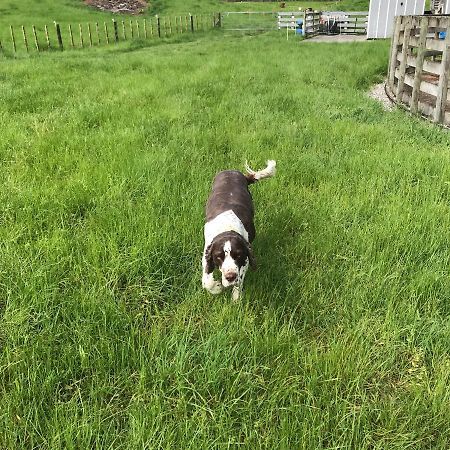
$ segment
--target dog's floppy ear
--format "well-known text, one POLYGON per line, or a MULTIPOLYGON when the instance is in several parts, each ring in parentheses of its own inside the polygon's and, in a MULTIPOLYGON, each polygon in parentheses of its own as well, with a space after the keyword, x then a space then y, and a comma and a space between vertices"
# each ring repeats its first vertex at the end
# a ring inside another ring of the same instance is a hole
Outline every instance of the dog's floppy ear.
POLYGON ((206 272, 208 273, 212 273, 214 269, 214 264, 212 254, 212 244, 211 244, 206 248, 204 256, 206 261, 206 272))
POLYGON ((252 247, 250 243, 247 243, 247 247, 248 251, 249 263, 252 270, 256 270, 257 268, 256 260, 254 255, 252 247))

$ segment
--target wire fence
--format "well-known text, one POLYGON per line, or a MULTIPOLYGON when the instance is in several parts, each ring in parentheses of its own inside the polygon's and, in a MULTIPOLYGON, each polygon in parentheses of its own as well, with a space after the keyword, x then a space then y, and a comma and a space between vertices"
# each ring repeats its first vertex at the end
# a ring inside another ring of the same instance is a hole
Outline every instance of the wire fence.
POLYGON ((277 12, 272 12, 247 11, 245 12, 222 12, 222 20, 221 24, 223 29, 227 31, 248 32, 259 32, 277 30, 277 12))
POLYGON ((22 53, 30 54, 56 50, 63 51, 68 49, 85 48, 114 44, 124 41, 146 39, 158 39, 186 33, 191 33, 213 29, 221 26, 221 13, 215 14, 185 15, 166 17, 155 16, 154 18, 146 19, 113 20, 109 22, 79 23, 74 25, 55 22, 51 25, 45 25, 38 27, 34 25, 28 26, 23 25, 19 27, 10 26, 7 37, 0 40, 0 54, 7 56, 15 56, 22 53))

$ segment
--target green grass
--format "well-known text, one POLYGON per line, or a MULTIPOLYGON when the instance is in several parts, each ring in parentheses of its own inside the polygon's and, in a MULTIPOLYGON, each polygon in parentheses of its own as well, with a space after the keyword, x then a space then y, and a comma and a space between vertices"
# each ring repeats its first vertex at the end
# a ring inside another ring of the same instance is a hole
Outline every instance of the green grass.
MULTIPOLYGON (((268 11, 275 12, 280 10, 279 2, 224 2, 220 0, 198 1, 191 0, 153 1, 144 14, 135 16, 106 13, 84 5, 83 0, 43 0, 38 2, 34 0, 24 0, 17 2, 10 0, 0 0, 0 41, 3 51, 0 50, 0 58, 5 55, 10 56, 14 55, 10 27, 13 26, 16 45, 16 56, 22 57, 27 55, 21 27, 25 27, 30 55, 35 53, 35 44, 32 27, 35 26, 40 49, 47 49, 45 26, 48 27, 51 48, 56 49, 58 44, 54 22, 60 23, 63 42, 66 50, 72 47, 69 32, 69 26, 71 24, 75 48, 79 48, 81 44, 79 25, 83 27, 83 36, 84 46, 89 46, 88 25, 90 25, 93 43, 97 45, 96 21, 99 25, 100 45, 104 45, 106 41, 104 24, 107 23, 109 39, 113 40, 114 33, 112 19, 118 20, 120 40, 123 36, 122 21, 125 22, 127 40, 131 37, 130 21, 133 22, 134 35, 137 36, 137 22, 139 22, 141 38, 144 34, 144 17, 147 21, 148 37, 151 33, 151 27, 156 35, 155 15, 158 14, 161 18, 162 33, 165 34, 164 27, 169 35, 169 18, 174 32, 179 27, 175 19, 182 16, 186 27, 186 16, 191 12, 195 17, 195 27, 204 28, 210 27, 213 21, 213 13, 228 11, 268 11)), ((232 28, 276 29, 276 16, 258 15, 224 15, 224 27, 232 28)), ((333 9, 368 10, 368 0, 344 0, 340 2, 287 2, 285 10, 296 11, 300 8, 311 7, 318 9, 333 9)), ((136 45, 143 45, 142 41, 136 45)))
MULTIPOLYGON (((130 17, 126 15, 112 15, 84 5, 83 0, 43 0, 39 1, 33 0, 23 0, 19 2, 12 0, 0 0, 0 27, 7 27, 14 25, 32 25, 38 22, 51 23, 56 20, 62 23, 74 23, 86 21, 104 20, 113 17, 130 17)), ((148 17, 155 14, 172 15, 192 13, 227 11, 250 11, 280 11, 280 1, 268 2, 226 2, 219 0, 156 0, 151 2, 143 17, 148 17)), ((341 1, 286 1, 285 10, 295 10, 299 7, 310 7, 318 9, 368 10, 368 0, 343 0, 341 1)))
POLYGON ((169 448, 421 449, 449 447, 449 277, 450 173, 449 138, 447 132, 398 111, 388 113, 365 95, 371 84, 382 79, 387 67, 388 42, 321 44, 287 41, 279 34, 225 38, 220 32, 206 37, 137 49, 131 44, 83 52, 52 53, 36 58, 3 61, 0 76, 0 175, 3 181, 0 187, 0 448, 103 449, 169 448), (247 275, 244 297, 238 305, 231 302, 229 293, 214 297, 200 289, 203 209, 213 175, 223 168, 242 168, 246 158, 254 168, 263 166, 268 157, 278 160, 277 177, 252 187, 258 234, 254 246, 260 269, 247 275))

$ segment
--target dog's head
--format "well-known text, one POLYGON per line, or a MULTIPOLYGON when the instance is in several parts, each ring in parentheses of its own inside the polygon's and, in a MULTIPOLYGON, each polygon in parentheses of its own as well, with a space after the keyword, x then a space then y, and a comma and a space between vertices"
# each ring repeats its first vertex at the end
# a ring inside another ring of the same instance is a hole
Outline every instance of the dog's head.
POLYGON ((216 268, 222 273, 222 286, 227 287, 238 284, 245 273, 249 266, 254 270, 256 269, 256 263, 251 246, 242 236, 235 232, 228 232, 217 235, 212 242, 207 248, 205 252, 205 257, 207 265, 207 270, 209 274, 216 268))

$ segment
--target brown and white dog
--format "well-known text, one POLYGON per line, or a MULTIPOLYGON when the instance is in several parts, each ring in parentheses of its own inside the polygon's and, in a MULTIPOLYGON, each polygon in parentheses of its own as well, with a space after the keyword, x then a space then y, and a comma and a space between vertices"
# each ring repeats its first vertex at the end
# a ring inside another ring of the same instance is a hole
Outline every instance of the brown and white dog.
POLYGON ((276 161, 269 160, 265 169, 255 172, 246 165, 247 175, 231 169, 218 173, 214 179, 211 193, 208 199, 206 207, 206 223, 204 228, 205 244, 202 262, 203 267, 202 286, 214 295, 220 293, 224 288, 233 287, 232 294, 233 300, 238 300, 241 294, 244 277, 249 266, 254 270, 256 266, 251 244, 255 237, 254 212, 252 197, 247 186, 262 179, 274 176, 276 169, 276 161), (213 269, 218 269, 221 273, 221 281, 214 280, 213 269))

